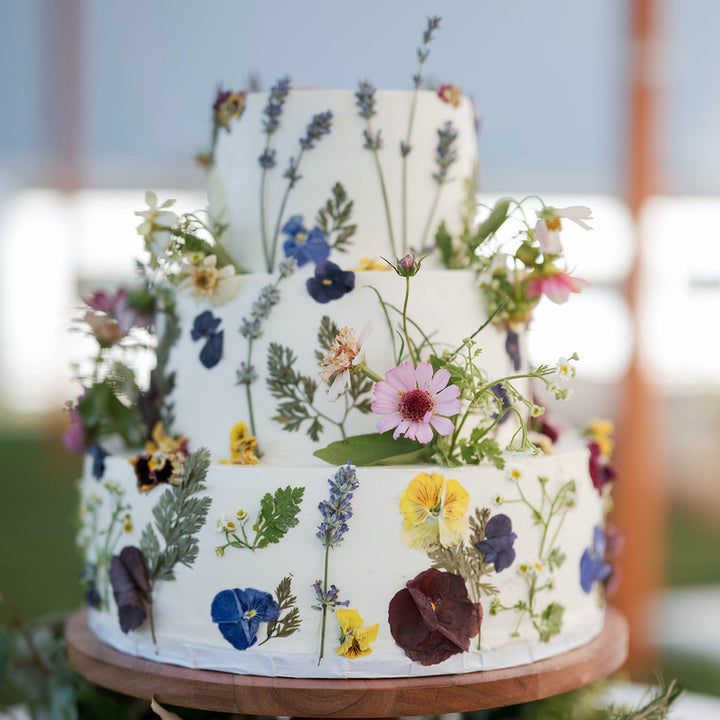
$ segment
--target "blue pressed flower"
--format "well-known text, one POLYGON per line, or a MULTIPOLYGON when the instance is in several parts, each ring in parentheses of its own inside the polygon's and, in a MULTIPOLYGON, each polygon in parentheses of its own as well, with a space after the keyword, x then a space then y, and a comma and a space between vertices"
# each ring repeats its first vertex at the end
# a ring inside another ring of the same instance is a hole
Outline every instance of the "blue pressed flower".
POLYGON ((330 133, 333 116, 332 111, 328 111, 314 115, 307 127, 306 136, 300 140, 301 146, 305 149, 313 149, 315 141, 319 140, 322 136, 330 133))
POLYGON ((438 144, 436 150, 436 163, 439 168, 437 172, 433 173, 433 177, 440 185, 447 181, 448 168, 457 161, 457 152, 455 145, 458 136, 458 132, 449 120, 442 128, 438 129, 438 144))
POLYGON ((255 644, 260 623, 274 621, 279 617, 279 606, 271 594, 251 588, 243 590, 236 588, 220 591, 214 598, 211 605, 211 618, 213 622, 217 623, 220 631, 224 638, 239 650, 244 650, 255 644))
POLYGON ((96 443, 91 446, 88 450, 88 454, 92 457, 93 461, 92 466, 92 475, 96 480, 100 480, 103 478, 105 471, 105 460, 110 454, 101 445, 96 443))
POLYGON ((191 336, 194 342, 205 337, 206 341, 201 351, 199 358, 201 362, 206 368, 210 369, 219 363, 221 357, 222 359, 224 331, 216 332, 221 322, 221 318, 215 318, 211 311, 207 310, 197 316, 194 320, 193 327, 191 331, 191 336))
POLYGON ((291 257, 295 259, 299 268, 311 261, 316 264, 327 259, 330 253, 330 248, 325 233, 319 228, 314 228, 308 232, 303 224, 302 215, 293 215, 281 230, 288 238, 283 242, 283 247, 286 257, 291 257))
POLYGON ((328 480, 331 489, 329 499, 321 501, 318 507, 321 513, 322 521, 318 527, 317 535, 324 547, 334 547, 340 543, 348 529, 347 522, 352 516, 351 500, 353 496, 353 491, 359 487, 354 466, 349 463, 338 469, 334 476, 328 480))
POLYGON ((223 350, 224 330, 209 336, 201 352, 199 357, 202 364, 208 369, 210 369, 217 365, 222 357, 223 350))
POLYGON ((593 544, 591 548, 585 549, 580 561, 580 581, 582 589, 586 593, 590 593, 595 582, 602 582, 607 579, 611 571, 611 566, 604 561, 606 541, 603 529, 595 525, 593 533, 593 544))
POLYGON ((258 161, 261 166, 266 169, 270 169, 276 165, 276 150, 268 148, 264 150, 262 154, 259 156, 258 161))
POLYGON ((206 310, 198 315, 194 320, 191 335, 193 341, 196 341, 204 337, 209 337, 215 333, 218 327, 221 322, 221 318, 215 318, 210 310, 206 310))
POLYGON ((358 89, 355 94, 356 100, 356 104, 359 109, 359 115, 364 118, 368 119, 376 114, 375 105, 375 94, 376 90, 374 86, 366 80, 359 83, 358 89))
POLYGON ((315 275, 306 281, 307 290, 313 299, 322 304, 341 298, 353 289, 355 284, 355 274, 351 271, 344 271, 337 265, 328 260, 324 260, 316 265, 315 275))
POLYGON ((474 545, 483 555, 483 562, 487 564, 493 563, 496 572, 500 572, 509 567, 514 562, 516 555, 513 545, 518 536, 513 532, 511 519, 507 515, 499 514, 490 518, 485 527, 485 539, 478 542, 474 545))
POLYGON ((505 349, 508 356, 512 362, 514 371, 520 371, 522 362, 521 361, 519 337, 518 333, 513 330, 508 330, 505 345, 505 349))
MULTIPOLYGON (((503 383, 497 383, 491 387, 491 391, 493 394, 501 402, 500 412, 504 411, 512 405, 508 392, 503 383)), ((509 419, 509 414, 506 412, 498 422, 498 425, 501 425, 509 419)), ((500 413, 492 413, 492 420, 496 419, 500 413)))

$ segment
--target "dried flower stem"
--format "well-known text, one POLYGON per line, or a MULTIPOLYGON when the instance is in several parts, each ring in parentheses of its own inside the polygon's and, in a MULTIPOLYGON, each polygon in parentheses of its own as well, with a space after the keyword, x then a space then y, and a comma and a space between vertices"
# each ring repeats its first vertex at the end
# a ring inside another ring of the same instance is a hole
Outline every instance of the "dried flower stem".
POLYGON ((410 277, 406 276, 406 290, 402 314, 403 322, 403 330, 408 349, 413 365, 417 368, 417 360, 410 339, 407 326, 407 310, 410 288, 410 277))
MULTIPOLYGON (((273 234, 272 247, 270 254, 270 260, 268 266, 268 272, 272 272, 275 264, 278 237, 280 232, 280 228, 285 211, 290 192, 296 181, 290 178, 282 200, 275 227, 273 234)), ((299 169, 305 148, 301 147, 297 157, 297 161, 294 165, 295 173, 299 169)))
MULTIPOLYGON (((378 173, 384 205, 392 256, 398 257, 394 236, 392 224, 392 220, 387 192, 386 185, 377 147, 372 147, 372 151, 378 173)), ((366 120, 369 137, 374 137, 370 119, 369 116, 366 120)))

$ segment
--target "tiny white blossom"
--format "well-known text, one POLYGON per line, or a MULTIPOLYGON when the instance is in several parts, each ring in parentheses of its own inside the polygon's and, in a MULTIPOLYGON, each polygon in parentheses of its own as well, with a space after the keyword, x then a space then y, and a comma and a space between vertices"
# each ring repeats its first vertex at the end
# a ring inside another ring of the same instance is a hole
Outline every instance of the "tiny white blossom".
POLYGON ((538 220, 534 229, 534 236, 540 245, 543 252, 548 254, 559 255, 563 250, 560 238, 563 217, 570 220, 587 230, 593 229, 583 221, 592 219, 591 210, 583 206, 570 206, 565 208, 545 207, 536 213, 538 220))
POLYGON ((136 211, 135 215, 143 218, 143 222, 137 226, 137 233, 144 237, 146 249, 156 256, 160 255, 165 251, 172 241, 172 236, 170 229, 180 220, 175 212, 166 210, 175 203, 175 199, 170 199, 159 205, 157 195, 151 191, 147 191, 144 199, 149 209, 142 211, 136 211))

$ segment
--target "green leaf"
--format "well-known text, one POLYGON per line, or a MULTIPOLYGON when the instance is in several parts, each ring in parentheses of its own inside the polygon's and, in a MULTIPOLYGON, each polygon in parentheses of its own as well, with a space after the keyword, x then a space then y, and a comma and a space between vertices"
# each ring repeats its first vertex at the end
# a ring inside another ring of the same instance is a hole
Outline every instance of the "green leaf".
POLYGON ((499 470, 503 470, 505 467, 505 459, 501 449, 495 439, 491 438, 485 438, 477 444, 476 449, 478 455, 481 459, 485 459, 499 470))
POLYGON ((540 617, 540 625, 539 629, 541 642, 547 642, 554 635, 559 634, 562 628, 562 624, 564 611, 564 607, 558 603, 553 602, 546 607, 540 617))
POLYGON ((478 228, 475 236, 477 240, 477 245, 479 245, 487 238, 498 230, 507 219, 510 202, 507 200, 499 200, 494 207, 487 218, 482 222, 478 228))
POLYGON ((404 438, 393 439, 391 434, 383 434, 373 433, 364 435, 354 436, 342 441, 333 442, 326 447, 315 451, 315 456, 333 465, 341 465, 351 462, 355 465, 362 466, 411 464, 428 459, 429 455, 429 449, 415 441, 404 438))
POLYGON ((261 508, 256 522, 253 527, 257 534, 253 547, 260 549, 266 547, 270 544, 278 544, 290 528, 294 527, 299 523, 297 518, 304 493, 304 487, 293 488, 288 486, 284 488, 278 488, 273 495, 267 492, 261 500, 261 508))

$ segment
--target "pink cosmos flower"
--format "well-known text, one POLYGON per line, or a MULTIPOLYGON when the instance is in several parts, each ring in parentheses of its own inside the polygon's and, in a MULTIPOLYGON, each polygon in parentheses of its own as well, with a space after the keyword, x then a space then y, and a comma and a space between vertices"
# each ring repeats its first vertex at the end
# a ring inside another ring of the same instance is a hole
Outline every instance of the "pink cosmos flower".
POLYGON ((531 278, 528 291, 530 297, 545 295, 553 302, 557 304, 564 304, 568 300, 571 293, 578 293, 590 284, 584 279, 570 276, 567 272, 558 272, 549 275, 531 278))
POLYGON ((433 375, 431 363, 419 363, 415 369, 410 362, 405 362, 385 373, 386 381, 377 382, 374 389, 375 399, 371 406, 372 411, 386 416, 379 420, 377 428, 381 434, 395 427, 393 438, 396 439, 401 435, 424 444, 429 443, 433 437, 433 428, 441 435, 449 435, 454 429, 454 424, 446 417, 458 414, 462 408, 459 398, 460 391, 457 385, 446 386, 451 374, 445 369, 441 368, 433 375))
POLYGON ((564 208, 545 207, 537 213, 538 220, 534 229, 534 236, 539 243, 544 253, 553 254, 562 254, 562 245, 560 240, 561 220, 565 218, 570 220, 587 230, 593 229, 583 221, 592 218, 590 209, 583 206, 571 206, 564 208))
POLYGON ((69 409, 70 419, 70 425, 63 435, 63 442, 67 450, 72 453, 83 453, 86 447, 86 438, 85 431, 80 414, 76 408, 69 409))

